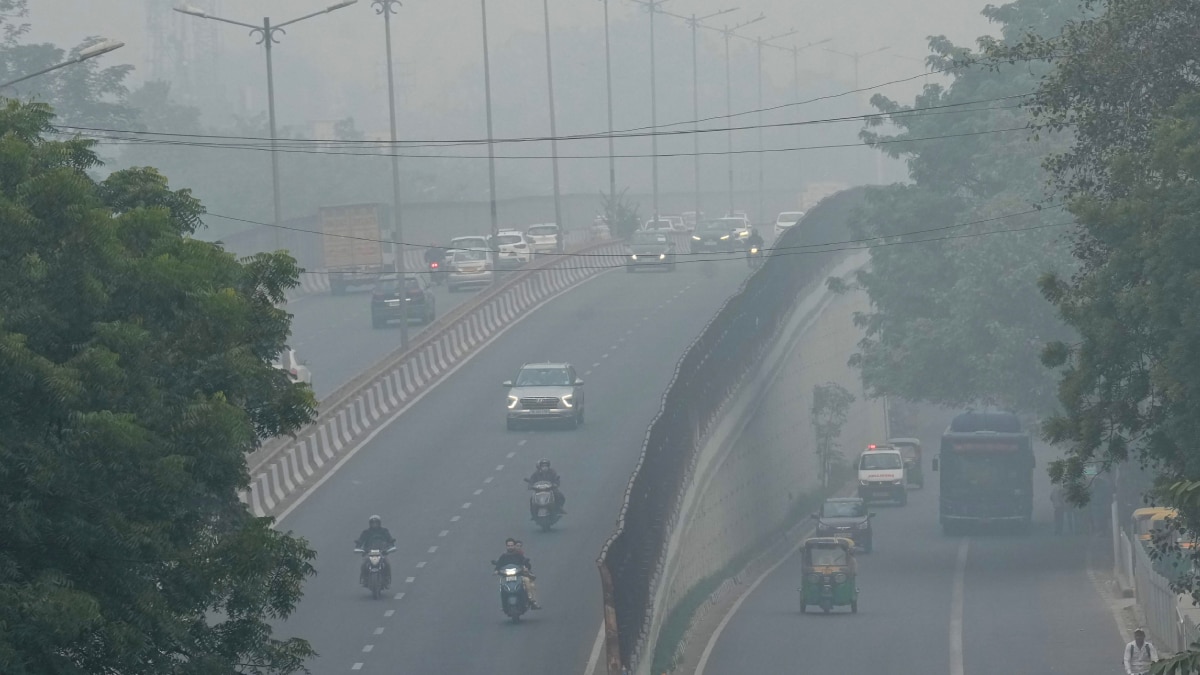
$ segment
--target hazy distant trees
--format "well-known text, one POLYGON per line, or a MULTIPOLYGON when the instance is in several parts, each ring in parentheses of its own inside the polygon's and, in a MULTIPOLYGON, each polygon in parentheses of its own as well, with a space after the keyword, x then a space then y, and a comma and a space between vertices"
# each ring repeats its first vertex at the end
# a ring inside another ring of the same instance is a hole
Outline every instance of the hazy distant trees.
POLYGON ((290 317, 279 305, 297 280, 296 262, 284 254, 262 254, 241 262, 214 245, 192 238, 204 209, 187 190, 170 190, 164 177, 153 169, 118 170, 99 183, 88 174, 99 163, 88 140, 50 140, 52 117, 47 105, 7 102, 0 110, 0 258, 0 562, 0 671, 8 675, 119 673, 130 675, 211 675, 235 672, 286 673, 296 671, 312 651, 303 640, 273 640, 269 620, 291 613, 315 557, 304 541, 273 529, 271 519, 252 517, 237 496, 248 481, 244 456, 265 438, 295 430, 310 420, 316 407, 312 392, 270 365, 289 335, 290 317))

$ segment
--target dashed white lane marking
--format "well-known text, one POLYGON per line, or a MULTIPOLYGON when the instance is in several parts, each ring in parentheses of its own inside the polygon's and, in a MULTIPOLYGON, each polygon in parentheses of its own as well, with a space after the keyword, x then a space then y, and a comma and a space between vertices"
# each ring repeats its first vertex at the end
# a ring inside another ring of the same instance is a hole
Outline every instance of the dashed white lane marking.
POLYGON ((461 519, 461 515, 456 515, 452 517, 451 517, 450 521, 453 522, 457 522, 461 519))
POLYGON ((510 459, 514 457, 516 453, 514 452, 508 452, 506 456, 507 459, 510 459))
POLYGON ((374 645, 373 644, 369 644, 364 646, 362 650, 364 653, 371 652, 373 649, 374 645))
POLYGON ((600 363, 598 362, 592 364, 592 368, 595 368, 600 366, 600 363))
POLYGON ((423 568, 425 567, 427 563, 425 561, 421 561, 416 564, 416 568, 423 568))
POLYGON ((439 532, 438 537, 441 538, 445 537, 449 534, 449 530, 443 530, 439 532))
POLYGON ((494 476, 490 476, 484 479, 484 483, 490 483, 494 480, 494 476))
POLYGON ((623 342, 627 339, 623 336, 618 338, 618 343, 623 342))
POLYGON ((476 496, 481 495, 483 491, 482 489, 476 489, 473 494, 476 496))
POLYGON ((950 675, 963 675, 964 671, 963 644, 963 623, 965 571, 969 544, 969 538, 963 538, 958 548, 952 592, 949 638, 950 675))
MULTIPOLYGON (((400 600, 405 596, 405 592, 399 592, 394 595, 394 599, 396 600, 400 600)), ((393 612, 394 614, 394 610, 389 610, 389 612, 393 612)), ((386 615, 390 617, 390 614, 386 615)))
POLYGON ((433 554, 431 553, 436 553, 436 552, 438 548, 437 546, 431 546, 428 550, 427 552, 433 554))
POLYGON ((467 502, 463 504, 461 508, 464 509, 468 509, 471 507, 472 503, 471 502, 467 502))
POLYGON ((415 577, 407 577, 405 581, 405 583, 411 583, 415 582, 415 577))
POLYGON ((501 471, 503 470, 505 465, 503 464, 499 464, 495 469, 495 471, 501 471))
POLYGON ((364 664, 362 662, 358 662, 353 664, 351 669, 357 671, 357 670, 361 670, 364 664))
POLYGON ((589 375, 593 372, 590 370, 589 370, 585 372, 585 376, 589 375))
POLYGON ((522 439, 518 441, 518 446, 523 446, 527 443, 527 439, 522 439))
POLYGON ((603 359, 607 359, 609 356, 609 354, 608 353, 604 353, 601 358, 603 359))
POLYGON ((384 627, 376 627, 373 632, 374 635, 380 635, 385 631, 384 627))

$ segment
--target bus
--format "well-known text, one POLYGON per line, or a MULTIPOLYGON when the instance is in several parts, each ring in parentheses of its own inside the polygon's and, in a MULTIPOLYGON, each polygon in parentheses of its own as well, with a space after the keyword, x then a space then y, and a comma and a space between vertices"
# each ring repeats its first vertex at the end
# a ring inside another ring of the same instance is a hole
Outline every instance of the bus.
POLYGON ((1035 463, 1030 435, 1022 429, 1019 419, 1012 413, 977 412, 969 411, 956 416, 941 438, 940 456, 933 461, 933 469, 940 473, 939 519, 945 534, 954 534, 972 526, 1013 525, 1023 530, 1027 529, 1031 521, 1033 502, 1032 486, 1035 463))

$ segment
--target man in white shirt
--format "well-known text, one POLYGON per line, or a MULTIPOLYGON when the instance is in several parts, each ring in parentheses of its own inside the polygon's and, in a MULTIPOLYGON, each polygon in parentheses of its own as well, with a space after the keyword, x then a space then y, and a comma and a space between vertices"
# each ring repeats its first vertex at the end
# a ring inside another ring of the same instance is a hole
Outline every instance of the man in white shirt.
POLYGON ((1154 645, 1145 639, 1145 633, 1143 629, 1139 628, 1134 631, 1134 640, 1127 644, 1123 656, 1126 675, 1145 675, 1150 672, 1151 664, 1160 658, 1154 645))

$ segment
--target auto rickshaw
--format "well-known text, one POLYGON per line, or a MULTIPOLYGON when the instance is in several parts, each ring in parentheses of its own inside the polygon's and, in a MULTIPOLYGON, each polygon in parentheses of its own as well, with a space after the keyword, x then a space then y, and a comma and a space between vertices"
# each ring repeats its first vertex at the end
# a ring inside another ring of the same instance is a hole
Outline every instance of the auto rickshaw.
POLYGON ((1134 510, 1131 517, 1134 532, 1138 540, 1147 545, 1151 544, 1152 530, 1165 524, 1165 519, 1174 515, 1175 509, 1161 507, 1145 507, 1134 510))
POLYGON ((889 440, 888 444, 901 451, 904 461, 907 484, 916 486, 920 488, 924 488, 924 478, 922 464, 922 445, 920 440, 915 438, 895 438, 889 440))
POLYGON ((800 603, 800 613, 805 613, 810 605, 820 606, 826 613, 839 606, 849 606, 852 613, 857 613, 858 589, 856 585, 856 565, 853 553, 853 541, 840 537, 816 537, 805 540, 802 555, 802 581, 800 603))

